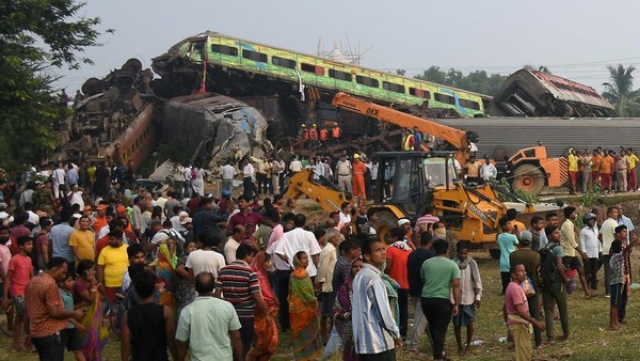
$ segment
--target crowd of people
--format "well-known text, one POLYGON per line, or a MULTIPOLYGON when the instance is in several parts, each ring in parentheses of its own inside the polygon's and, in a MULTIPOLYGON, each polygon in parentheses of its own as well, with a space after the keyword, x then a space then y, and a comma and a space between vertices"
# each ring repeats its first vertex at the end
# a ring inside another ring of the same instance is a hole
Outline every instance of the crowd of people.
MULTIPOLYGON (((466 355, 474 339, 474 321, 482 301, 482 279, 477 262, 470 256, 468 242, 460 242, 428 205, 417 220, 402 219, 382 237, 377 236, 378 214, 363 204, 345 202, 323 220, 310 224, 293 199, 285 200, 277 189, 273 198, 258 198, 255 193, 234 197, 233 182, 224 182, 219 194, 207 196, 194 187, 153 192, 132 183, 133 172, 126 167, 85 172, 79 167, 58 165, 44 181, 30 179, 0 205, 0 274, 2 278, 2 305, 10 324, 13 351, 36 349, 41 360, 63 360, 65 350, 74 352, 77 360, 99 360, 107 339, 119 340, 122 360, 184 360, 188 354, 199 360, 267 360, 279 350, 281 333, 291 333, 291 348, 296 360, 327 359, 341 350, 344 360, 396 360, 396 349, 405 345, 417 358, 426 333, 434 361, 447 359, 444 339, 452 322, 459 355, 466 355), (413 328, 409 325, 411 303, 414 309, 413 328)), ((505 299, 504 314, 516 351, 516 360, 529 360, 531 352, 530 325, 534 326, 534 346, 554 342, 553 317, 558 312, 564 339, 570 337, 565 295, 579 278, 586 299, 593 297, 598 286, 597 271, 604 264, 607 296, 611 298, 611 330, 623 327, 630 280, 631 223, 622 206, 606 208, 600 199, 598 207, 584 216, 584 229, 575 229, 576 208, 563 208, 564 222, 560 226, 556 212, 544 218, 533 217, 529 228, 515 220, 514 211, 499 221, 503 232, 496 238, 501 251, 500 270, 505 299), (547 340, 543 342, 540 330, 546 329, 547 340)), ((355 153, 350 175, 354 183, 363 156, 355 153)), ((349 161, 345 154, 335 167, 337 177, 346 177, 342 165, 349 161)))

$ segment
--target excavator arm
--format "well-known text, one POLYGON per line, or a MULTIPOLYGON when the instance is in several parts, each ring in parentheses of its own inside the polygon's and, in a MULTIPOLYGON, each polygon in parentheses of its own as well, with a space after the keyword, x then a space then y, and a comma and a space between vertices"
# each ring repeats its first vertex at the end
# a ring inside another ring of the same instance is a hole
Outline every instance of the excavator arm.
POLYGON ((456 158, 461 164, 465 164, 466 159, 470 144, 465 131, 447 126, 430 120, 418 117, 361 99, 352 96, 343 92, 339 92, 334 97, 332 101, 332 105, 337 108, 346 110, 377 119, 383 122, 399 126, 408 129, 412 129, 415 125, 420 132, 442 139, 453 146, 457 151, 456 158))
POLYGON ((319 204, 326 212, 340 211, 340 208, 343 202, 352 202, 343 191, 336 187, 325 186, 317 184, 312 179, 314 173, 310 170, 302 170, 293 176, 289 181, 288 187, 283 197, 286 199, 292 198, 297 199, 303 195, 319 204))

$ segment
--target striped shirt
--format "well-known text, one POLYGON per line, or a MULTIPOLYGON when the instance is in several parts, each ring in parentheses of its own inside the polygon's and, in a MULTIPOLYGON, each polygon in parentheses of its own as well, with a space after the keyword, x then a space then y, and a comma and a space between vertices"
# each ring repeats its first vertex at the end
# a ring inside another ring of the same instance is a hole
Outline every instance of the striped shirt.
POLYGON ((400 338, 399 329, 391 312, 387 293, 381 277, 383 272, 366 262, 357 274, 353 282, 353 295, 352 318, 354 341, 357 354, 378 354, 395 348, 394 339, 400 338))
POLYGON ((416 220, 415 228, 414 229, 417 234, 420 234, 424 232, 427 228, 430 223, 432 225, 440 221, 439 217, 431 215, 432 214, 426 214, 416 220))
POLYGON ((225 300, 230 302, 235 308, 239 318, 249 318, 254 317, 254 303, 253 294, 260 292, 260 289, 257 275, 246 262, 239 260, 222 268, 216 282, 216 289, 221 289, 225 300))

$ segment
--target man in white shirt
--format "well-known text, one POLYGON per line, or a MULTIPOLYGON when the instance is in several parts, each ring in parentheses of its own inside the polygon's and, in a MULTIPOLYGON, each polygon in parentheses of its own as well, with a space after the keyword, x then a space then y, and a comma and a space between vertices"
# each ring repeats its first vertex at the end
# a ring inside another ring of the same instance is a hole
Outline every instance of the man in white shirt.
POLYGON ((51 177, 52 181, 52 185, 54 196, 56 199, 60 199, 60 187, 61 185, 65 185, 65 180, 66 174, 63 168, 61 163, 58 163, 56 168, 52 173, 51 177))
POLYGON ((255 169, 248 158, 243 161, 243 169, 242 171, 243 179, 244 195, 250 199, 252 199, 254 194, 254 184, 253 182, 255 174, 255 169))
POLYGON ((580 231, 579 235, 580 241, 580 249, 586 253, 587 257, 585 261, 585 273, 591 289, 596 290, 598 282, 597 277, 597 273, 599 269, 600 255, 602 251, 602 245, 598 239, 598 229, 596 223, 596 215, 592 213, 588 213, 583 218, 583 222, 585 225, 580 231))
POLYGON ((280 194, 281 191, 280 186, 280 177, 281 175, 284 171, 285 165, 283 161, 277 158, 275 158, 272 163, 272 180, 273 194, 280 194))
POLYGON ((229 264, 236 261, 236 252, 241 243, 245 236, 246 230, 244 225, 236 225, 233 229, 233 233, 227 240, 224 247, 224 251, 226 263, 229 264))
MULTIPOLYGON (((609 207, 607 210, 607 220, 602 224, 598 238, 602 244, 602 253, 601 262, 604 263, 605 273, 605 285, 609 286, 609 281, 611 277, 609 264, 611 243, 615 240, 615 229, 618 225, 619 211, 617 207, 609 207)), ((606 297, 610 297, 607 286, 606 297)))
POLYGON ((485 183, 489 181, 491 179, 495 179, 497 176, 497 171, 496 166, 492 164, 490 159, 489 156, 484 156, 485 162, 482 166, 480 170, 480 175, 482 179, 483 179, 485 183))
POLYGON ((324 340, 328 339, 328 330, 333 329, 333 308, 335 300, 335 295, 338 290, 334 290, 332 285, 334 270, 337 260, 337 251, 336 247, 340 241, 340 233, 335 229, 331 228, 326 231, 325 237, 326 243, 321 252, 319 258, 319 264, 316 282, 320 287, 321 293, 319 297, 321 306, 321 334, 324 340))
POLYGON ((293 258, 296 253, 303 250, 314 261, 309 263, 307 270, 309 275, 313 280, 317 274, 317 266, 319 263, 319 255, 321 251, 316 238, 312 232, 304 230, 303 228, 306 222, 306 216, 303 214, 297 214, 294 219, 295 229, 285 233, 280 241, 279 241, 274 253, 279 257, 287 262, 293 270, 293 258))
POLYGON ((200 238, 201 248, 195 251, 191 252, 187 258, 185 266, 192 278, 203 272, 211 272, 216 280, 219 272, 226 264, 223 255, 218 252, 213 250, 214 247, 218 247, 221 240, 218 235, 204 234, 200 238))
POLYGON ((302 163, 297 156, 296 156, 292 162, 290 162, 289 167, 290 172, 293 174, 297 173, 301 171, 302 171, 303 166, 302 163))

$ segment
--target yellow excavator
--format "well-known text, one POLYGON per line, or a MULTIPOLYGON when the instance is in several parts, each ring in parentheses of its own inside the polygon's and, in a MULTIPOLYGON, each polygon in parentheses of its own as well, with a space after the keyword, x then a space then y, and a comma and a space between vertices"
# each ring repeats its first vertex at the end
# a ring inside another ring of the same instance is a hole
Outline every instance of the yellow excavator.
MULTIPOLYGON (((397 227, 397 221, 402 218, 416 219, 422 215, 427 204, 432 204, 435 209, 434 214, 455 230, 460 240, 467 240, 478 244, 495 242, 499 219, 506 214, 507 210, 519 204, 522 212, 526 213, 537 212, 535 207, 505 192, 514 199, 513 204, 503 202, 498 199, 497 192, 504 192, 499 188, 494 188, 489 185, 471 188, 463 184, 456 174, 453 163, 453 153, 445 153, 413 151, 409 152, 379 152, 372 157, 378 166, 378 176, 374 186, 371 207, 378 210, 379 219, 376 227, 379 235, 383 236, 391 229, 397 227)), ((320 183, 313 180, 314 173, 310 170, 303 170, 290 178, 284 197, 297 199, 304 195, 318 203, 327 212, 338 211, 343 201, 351 202, 351 196, 335 185, 328 178, 322 177, 320 183)))
MULTIPOLYGON (((473 188, 466 186, 458 176, 454 164, 454 158, 463 165, 468 151, 472 145, 466 132, 434 122, 391 110, 388 113, 384 107, 339 92, 333 101, 333 105, 339 108, 366 114, 384 121, 411 129, 414 125, 421 131, 443 139, 455 146, 453 150, 441 151, 378 152, 372 158, 378 169, 377 179, 374 184, 371 207, 378 210, 379 219, 377 226, 378 235, 384 236, 390 229, 397 227, 397 221, 402 218, 416 219, 422 216, 426 205, 433 205, 437 216, 456 232, 460 240, 467 240, 477 244, 494 244, 499 227, 498 222, 506 213, 509 208, 519 208, 520 213, 532 213, 537 211, 536 207, 499 188, 494 188, 488 184, 473 188), (513 200, 513 204, 499 201, 498 192, 513 200)), ((296 199, 304 195, 318 203, 327 212, 339 210, 342 203, 346 201, 352 202, 351 197, 325 177, 321 177, 320 183, 314 181, 312 170, 303 170, 290 179, 284 197, 296 199)))

